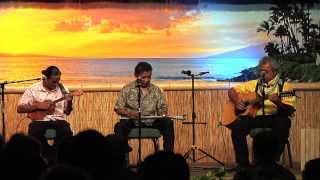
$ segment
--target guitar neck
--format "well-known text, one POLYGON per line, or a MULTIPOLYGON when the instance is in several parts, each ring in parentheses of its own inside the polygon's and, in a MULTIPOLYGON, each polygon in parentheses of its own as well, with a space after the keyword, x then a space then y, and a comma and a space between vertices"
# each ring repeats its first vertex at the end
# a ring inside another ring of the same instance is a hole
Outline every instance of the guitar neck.
POLYGON ((53 101, 54 105, 55 104, 66 99, 66 97, 64 96, 58 99, 53 101))
POLYGON ((279 93, 279 97, 283 98, 281 97, 287 97, 296 96, 295 93, 295 91, 286 91, 279 93))
POLYGON ((64 96, 60 98, 53 101, 54 104, 64 100, 66 99, 66 95, 71 96, 79 96, 83 95, 83 91, 79 90, 76 91, 62 95, 64 96))
MULTIPOLYGON (((261 96, 257 95, 257 93, 253 92, 255 93, 250 93, 242 95, 243 99, 243 101, 247 104, 253 104, 261 102, 262 98, 261 96)), ((278 96, 281 98, 287 97, 296 96, 294 91, 284 91, 279 93, 278 92, 278 96)), ((264 100, 268 99, 269 95, 265 95, 264 100)))
MULTIPOLYGON (((296 96, 294 91, 284 91, 279 93, 278 92, 278 96, 281 98, 287 97, 296 96)), ((268 99, 269 96, 268 95, 264 98, 268 99)))

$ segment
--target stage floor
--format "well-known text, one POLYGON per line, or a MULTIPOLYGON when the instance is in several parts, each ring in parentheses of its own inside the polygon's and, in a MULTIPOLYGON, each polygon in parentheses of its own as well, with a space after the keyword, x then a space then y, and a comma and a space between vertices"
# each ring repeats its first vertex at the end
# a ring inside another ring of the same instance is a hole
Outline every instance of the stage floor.
MULTIPOLYGON (((221 165, 215 162, 198 162, 194 163, 188 162, 190 169, 190 174, 191 178, 189 179, 193 179, 193 177, 198 177, 203 176, 209 173, 215 173, 219 171, 221 172, 223 168, 221 165)), ((225 176, 223 176, 222 180, 233 180, 233 177, 235 173, 235 170, 234 165, 226 165, 226 172, 225 176)), ((283 166, 285 167, 291 171, 295 176, 297 180, 302 180, 300 165, 296 163, 294 163, 293 166, 293 168, 289 168, 288 166, 283 166)), ((131 169, 134 171, 136 171, 136 165, 131 165, 131 169)))
MULTIPOLYGON (((207 175, 206 174, 210 172, 216 172, 223 167, 216 163, 189 163, 191 177, 207 175)), ((227 164, 226 170, 227 174, 226 175, 223 179, 228 180, 232 180, 235 172, 233 169, 233 166, 228 166, 227 164)), ((294 165, 294 168, 290 168, 286 167, 287 168, 292 172, 293 172, 297 179, 297 180, 301 180, 301 173, 300 169, 298 165, 294 165)))

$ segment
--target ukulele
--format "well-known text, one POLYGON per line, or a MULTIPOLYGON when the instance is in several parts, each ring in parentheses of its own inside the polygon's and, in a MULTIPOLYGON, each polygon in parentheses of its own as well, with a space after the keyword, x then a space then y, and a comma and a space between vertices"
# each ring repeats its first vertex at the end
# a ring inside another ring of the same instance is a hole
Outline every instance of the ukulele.
POLYGON ((45 100, 44 102, 52 102, 53 104, 49 109, 45 110, 37 110, 33 112, 29 113, 28 113, 27 117, 34 121, 39 120, 43 120, 45 116, 49 115, 54 113, 55 109, 55 104, 66 99, 67 96, 79 96, 83 95, 83 91, 79 90, 66 94, 62 97, 53 101, 49 100, 45 100))

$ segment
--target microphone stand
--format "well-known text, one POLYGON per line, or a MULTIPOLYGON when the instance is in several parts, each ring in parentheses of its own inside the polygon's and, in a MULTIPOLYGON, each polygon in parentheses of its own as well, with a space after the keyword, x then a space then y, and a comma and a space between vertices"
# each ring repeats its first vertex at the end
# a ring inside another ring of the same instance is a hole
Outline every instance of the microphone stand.
POLYGON ((265 85, 263 82, 262 87, 262 114, 264 117, 265 113, 265 102, 264 104, 265 96, 266 96, 265 93, 265 85))
POLYGON ((1 106, 2 122, 2 135, 5 142, 6 137, 6 133, 5 116, 5 85, 9 84, 25 82, 30 81, 40 80, 42 78, 36 78, 32 79, 22 80, 10 81, 6 81, 0 82, 1 94, 1 106))
POLYGON ((261 91, 262 99, 262 114, 264 117, 265 113, 265 105, 264 101, 266 97, 265 90, 266 81, 265 80, 265 75, 263 74, 261 79, 260 82, 260 83, 262 87, 262 93, 261 91))
POLYGON ((195 76, 200 76, 210 72, 200 72, 200 73, 196 75, 192 73, 190 72, 192 71, 182 71, 182 73, 187 75, 191 77, 192 83, 192 121, 190 122, 184 122, 181 124, 191 124, 192 126, 192 144, 191 148, 182 156, 186 159, 190 158, 190 154, 192 154, 191 159, 192 162, 194 163, 199 160, 205 157, 208 157, 217 162, 223 166, 225 166, 223 162, 220 161, 208 153, 206 152, 198 146, 196 144, 196 138, 195 125, 198 124, 206 125, 208 123, 204 122, 197 122, 195 121, 196 117, 195 108, 195 100, 194 102, 195 96, 194 98, 195 94, 194 82, 195 76), (198 159, 196 159, 195 153, 196 155, 196 150, 200 151, 204 156, 198 159))
POLYGON ((141 128, 142 124, 141 119, 141 82, 137 81, 138 93, 138 127, 139 125, 138 130, 138 165, 140 165, 142 161, 140 160, 142 159, 141 156, 141 128))

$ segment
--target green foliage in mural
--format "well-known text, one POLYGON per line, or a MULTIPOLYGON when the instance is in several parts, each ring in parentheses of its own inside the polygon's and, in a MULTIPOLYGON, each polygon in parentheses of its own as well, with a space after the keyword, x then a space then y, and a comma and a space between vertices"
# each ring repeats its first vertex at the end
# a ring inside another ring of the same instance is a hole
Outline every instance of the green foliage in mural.
POLYGON ((320 69, 319 65, 320 51, 320 21, 315 23, 312 17, 311 10, 315 2, 314 0, 301 1, 275 0, 275 6, 270 8, 270 16, 268 20, 263 21, 257 29, 257 32, 263 32, 268 36, 269 40, 265 47, 265 50, 268 55, 278 60, 281 65, 280 73, 291 80, 309 82, 320 81, 319 75, 320 69))

